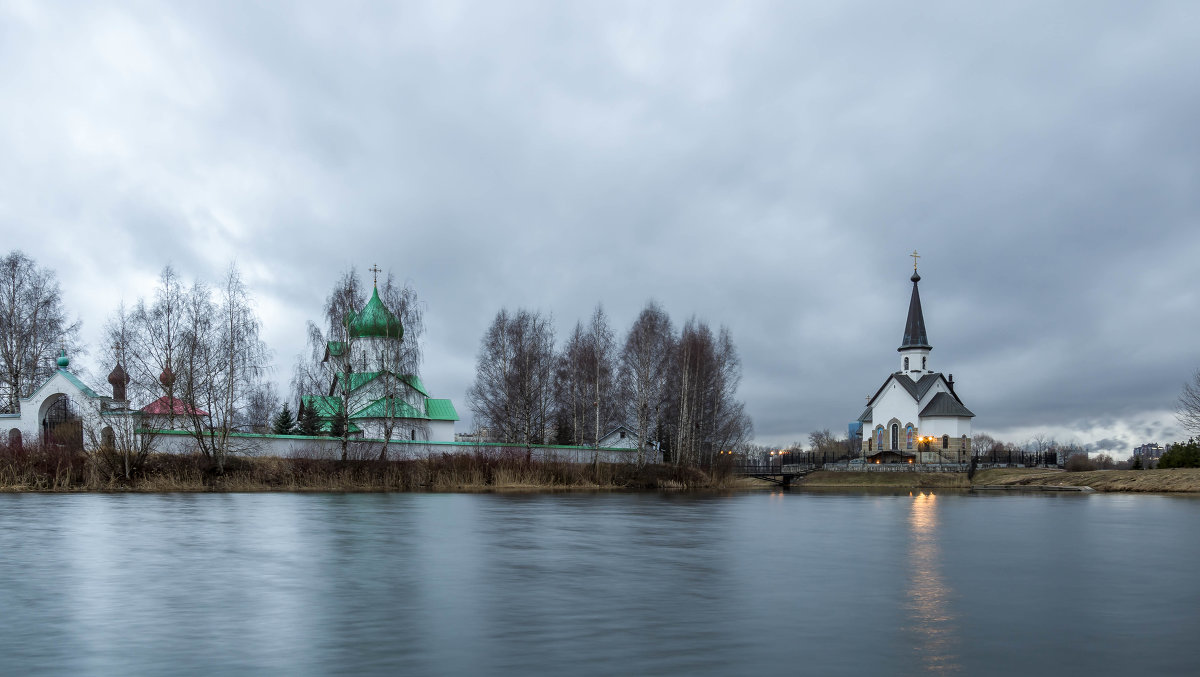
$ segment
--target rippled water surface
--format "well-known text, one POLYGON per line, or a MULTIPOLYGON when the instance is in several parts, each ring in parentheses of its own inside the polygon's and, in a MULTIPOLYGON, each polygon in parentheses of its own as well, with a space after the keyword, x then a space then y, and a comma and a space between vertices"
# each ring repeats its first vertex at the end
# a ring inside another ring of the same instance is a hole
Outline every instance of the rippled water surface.
POLYGON ((279 674, 549 675, 950 674, 1196 674, 1200 651, 1200 499, 1161 496, 806 493, 713 496, 653 494, 393 495, 0 495, 0 674, 102 675, 279 674))

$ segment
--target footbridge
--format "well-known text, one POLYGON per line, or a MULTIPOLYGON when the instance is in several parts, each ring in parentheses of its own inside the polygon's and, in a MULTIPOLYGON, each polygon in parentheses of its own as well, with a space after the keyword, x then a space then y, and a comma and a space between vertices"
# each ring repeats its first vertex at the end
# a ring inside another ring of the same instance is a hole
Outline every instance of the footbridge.
POLYGON ((816 464, 742 464, 734 467, 734 473, 740 476, 756 478, 775 483, 785 488, 789 488, 793 480, 803 477, 817 469, 816 464))

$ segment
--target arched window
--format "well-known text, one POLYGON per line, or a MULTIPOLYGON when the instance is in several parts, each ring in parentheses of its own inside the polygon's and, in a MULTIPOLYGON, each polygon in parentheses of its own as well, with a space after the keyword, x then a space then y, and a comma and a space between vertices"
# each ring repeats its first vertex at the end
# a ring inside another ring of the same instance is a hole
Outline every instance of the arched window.
POLYGON ((914 428, 909 424, 906 428, 906 448, 910 450, 913 448, 914 434, 914 428))
POLYGON ((412 429, 411 432, 411 440, 415 441, 416 439, 416 433, 415 429, 412 429))
POLYGON ((872 449, 873 445, 873 439, 868 438, 868 452, 870 452, 874 449, 872 449))
POLYGON ((22 445, 22 434, 20 429, 16 428, 12 428, 8 434, 8 443, 11 448, 20 448, 22 445))
POLYGON ((895 450, 899 450, 899 425, 894 423, 891 426, 891 449, 895 450))
POLYGON ((115 437, 113 429, 107 425, 101 432, 101 445, 107 449, 111 449, 115 448, 115 437))
POLYGON ((922 359, 922 370, 926 370, 927 360, 927 356, 923 356, 922 359))
POLYGON ((961 451, 965 452, 968 451, 968 439, 965 434, 961 436, 961 451))
POLYGON ((909 371, 909 359, 908 357, 904 357, 903 362, 903 367, 905 371, 909 371))
POLYGON ((942 448, 944 449, 948 449, 949 441, 949 436, 947 435, 943 435, 942 442, 942 448))

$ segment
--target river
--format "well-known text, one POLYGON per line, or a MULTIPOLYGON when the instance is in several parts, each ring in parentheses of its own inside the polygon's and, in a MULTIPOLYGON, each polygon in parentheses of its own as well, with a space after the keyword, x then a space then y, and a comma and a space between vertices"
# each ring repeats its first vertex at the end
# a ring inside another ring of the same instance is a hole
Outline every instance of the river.
POLYGON ((0 675, 360 675, 552 675, 1195 674, 1200 656, 1200 498, 1134 495, 810 492, 705 495, 677 493, 0 495, 0 675))

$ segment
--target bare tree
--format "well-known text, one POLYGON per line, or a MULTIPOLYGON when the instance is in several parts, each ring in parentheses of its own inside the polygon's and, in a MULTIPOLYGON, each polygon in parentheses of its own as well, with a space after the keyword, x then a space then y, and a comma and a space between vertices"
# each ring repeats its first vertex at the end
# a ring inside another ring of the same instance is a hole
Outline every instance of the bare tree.
POLYGON ((250 396, 264 376, 269 353, 259 337, 260 324, 247 289, 236 266, 231 265, 214 300, 212 290, 198 280, 189 291, 185 302, 180 381, 184 411, 189 431, 199 450, 216 463, 217 471, 222 473, 229 454, 249 451, 249 446, 234 437, 237 423, 244 419, 250 396))
POLYGON ((270 433, 272 429, 272 418, 280 407, 281 399, 274 384, 269 381, 261 381, 253 386, 247 398, 247 403, 244 420, 239 423, 238 427, 254 433, 270 433))
POLYGON ((620 369, 622 388, 631 403, 639 444, 637 460, 639 467, 645 464, 645 450, 649 442, 651 426, 658 421, 665 403, 671 355, 674 347, 673 332, 669 315, 651 300, 641 312, 628 333, 620 356, 620 369))
POLYGON ((13 251, 0 260, 0 382, 4 387, 3 411, 14 412, 18 410, 20 397, 30 395, 34 387, 55 370, 51 358, 60 346, 76 352, 80 322, 69 322, 65 311, 60 288, 53 271, 39 266, 21 251, 13 251))
POLYGON ((723 326, 715 337, 705 322, 692 318, 684 326, 676 346, 672 367, 670 403, 674 419, 671 425, 674 431, 674 461, 683 464, 710 464, 716 451, 730 449, 749 438, 752 427, 742 403, 736 399, 736 390, 741 378, 741 364, 728 329, 723 326))
POLYGON ((545 442, 553 400, 554 335, 551 318, 538 312, 519 309, 511 315, 505 308, 498 313, 482 339, 477 361, 476 378, 467 394, 468 404, 475 415, 477 424, 489 429, 493 437, 502 441, 526 444, 539 444, 545 442))
POLYGON ((145 299, 139 299, 126 319, 122 319, 124 304, 119 307, 116 317, 109 318, 108 342, 122 344, 126 368, 131 379, 128 394, 130 402, 146 402, 165 396, 169 405, 168 426, 175 427, 175 375, 179 370, 185 288, 175 270, 168 264, 160 273, 153 301, 148 304, 145 299))
POLYGON ((987 452, 996 444, 996 440, 990 435, 983 433, 976 433, 971 440, 971 447, 973 456, 977 457, 981 456, 987 452))
MULTIPOLYGON (((616 350, 615 337, 602 306, 598 304, 593 313, 587 332, 589 393, 592 399, 592 409, 594 417, 594 430, 593 443, 598 447, 606 426, 610 424, 616 417, 619 400, 616 396, 615 380, 616 364, 616 350)), ((594 461, 598 462, 598 450, 594 461)))
POLYGON ((1200 434, 1200 370, 1196 370, 1190 381, 1184 384, 1177 404, 1176 413, 1177 419, 1185 429, 1194 434, 1200 434))
POLYGON ((380 295, 383 305, 400 321, 402 328, 401 337, 383 342, 380 349, 380 368, 388 373, 382 381, 385 390, 382 426, 384 438, 378 459, 386 461, 388 457, 388 447, 398 420, 407 418, 412 430, 412 439, 416 439, 418 435, 423 439, 428 439, 428 428, 421 419, 408 414, 420 415, 423 402, 415 384, 419 382, 421 359, 420 337, 424 334, 423 309, 414 290, 408 284, 398 285, 390 272, 380 295), (406 411, 403 404, 411 406, 415 411, 406 411))
POLYGON ((113 367, 108 379, 113 389, 113 402, 98 410, 88 409, 83 422, 90 449, 99 466, 110 474, 128 480, 143 468, 156 438, 155 432, 144 429, 141 413, 131 404, 135 396, 131 391, 132 379, 128 370, 130 351, 137 329, 135 318, 122 302, 105 324, 105 333, 109 346, 108 354, 113 367))
POLYGON ((554 390, 557 444, 581 445, 585 443, 587 429, 588 375, 587 358, 588 349, 583 322, 577 322, 570 336, 555 359, 554 390))

